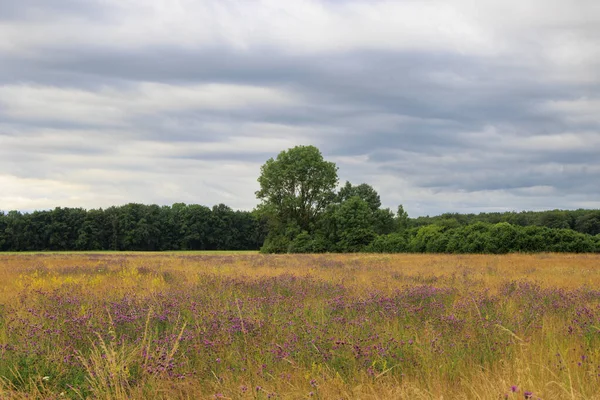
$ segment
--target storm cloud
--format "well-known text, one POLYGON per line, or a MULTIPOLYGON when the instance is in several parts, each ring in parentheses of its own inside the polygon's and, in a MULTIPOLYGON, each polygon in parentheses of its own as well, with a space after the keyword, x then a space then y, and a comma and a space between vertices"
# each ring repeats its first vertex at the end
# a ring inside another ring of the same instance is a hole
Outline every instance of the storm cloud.
POLYGON ((371 183, 380 193, 384 205, 394 208, 400 203, 413 216, 453 211, 464 212, 589 208, 600 208, 600 53, 600 3, 595 0, 474 1, 470 0, 431 1, 259 0, 53 0, 0 0, 0 210, 28 210, 67 206, 94 208, 133 202, 167 204, 178 202, 208 204, 224 203, 234 208, 253 209, 260 165, 280 151, 299 144, 314 144, 339 167, 340 180, 371 183))

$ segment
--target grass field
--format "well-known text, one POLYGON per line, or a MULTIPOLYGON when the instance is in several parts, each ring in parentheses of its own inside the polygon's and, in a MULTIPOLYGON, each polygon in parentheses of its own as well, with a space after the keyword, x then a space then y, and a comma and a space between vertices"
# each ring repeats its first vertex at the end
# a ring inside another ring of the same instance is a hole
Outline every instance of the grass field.
POLYGON ((178 253, 44 253, 36 254, 0 254, 0 399, 52 399, 75 398, 123 399, 271 399, 600 399, 600 255, 340 255, 286 255, 178 253))

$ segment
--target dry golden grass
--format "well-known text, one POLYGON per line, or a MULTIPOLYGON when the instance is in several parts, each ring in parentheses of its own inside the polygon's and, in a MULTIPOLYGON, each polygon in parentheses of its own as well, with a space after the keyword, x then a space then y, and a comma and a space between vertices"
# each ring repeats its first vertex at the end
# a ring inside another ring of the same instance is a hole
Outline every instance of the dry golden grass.
POLYGON ((421 254, 400 254, 396 255, 366 254, 289 255, 229 254, 190 255, 175 253, 100 253, 4 254, 0 254, 0 297, 9 298, 15 291, 15 282, 23 274, 30 275, 36 271, 43 271, 76 279, 79 274, 93 275, 97 272, 147 267, 152 266, 164 271, 174 271, 193 278, 199 272, 231 276, 239 275, 272 276, 283 274, 305 275, 309 273, 329 281, 341 281, 357 287, 363 286, 385 290, 396 287, 398 283, 409 282, 419 279, 437 278, 465 274, 492 289, 507 280, 533 279, 545 285, 567 288, 576 288, 586 285, 600 285, 600 254, 548 254, 469 255, 421 254))
POLYGON ((0 254, 0 377, 0 398, 135 398, 222 398, 345 399, 471 399, 525 398, 525 390, 531 390, 535 399, 600 399, 600 320, 573 334, 565 333, 577 310, 590 308, 594 319, 600 316, 595 290, 600 289, 600 255, 582 254, 439 255, 404 254, 298 255, 144 253, 84 254, 0 254), (73 349, 81 361, 62 365, 59 360, 68 355, 64 348, 52 348, 52 339, 68 343, 66 328, 40 347, 38 357, 48 357, 48 363, 37 360, 22 364, 27 347, 16 342, 22 332, 10 325, 17 317, 33 326, 43 326, 35 340, 42 341, 44 329, 60 331, 61 326, 43 318, 62 319, 60 304, 73 293, 81 309, 73 311, 75 316, 88 316, 89 333, 73 349), (329 340, 317 332, 371 345, 379 343, 370 333, 383 337, 409 337, 416 343, 407 356, 416 362, 391 364, 391 357, 374 357, 372 368, 360 357, 343 352, 343 362, 320 358, 320 343, 329 340), (351 308, 377 296, 396 296, 399 290, 434 287, 452 289, 451 299, 428 295, 423 316, 390 317, 384 306, 368 303, 375 311, 351 308), (557 293, 578 298, 554 313, 550 305, 531 318, 531 326, 510 322, 510 315, 522 313, 528 299, 501 297, 510 282, 535 282, 537 288, 527 293, 540 308, 557 293), (210 326, 205 320, 225 310, 242 325, 234 334, 223 331, 213 339, 223 345, 190 356, 210 326), (305 333, 319 338, 314 346, 300 347, 283 358, 272 358, 262 346, 279 346, 292 335, 300 335, 304 328, 288 331, 282 320, 289 314, 294 323, 312 325, 305 333), (113 322, 107 306, 130 297, 150 303, 132 324, 113 322), (177 373, 150 371, 148 359, 141 356, 153 351, 159 353, 162 345, 167 364, 174 360, 177 373), (168 296, 179 299, 169 307, 180 307, 175 318, 156 319, 168 296), (439 319, 456 314, 464 316, 460 334, 447 329, 439 319), (275 293, 283 299, 281 303, 247 306, 248 302, 259 300, 264 281, 265 294, 275 293), (339 286, 347 308, 337 312, 330 307, 339 286), (263 324, 252 337, 243 321, 263 324), (478 295, 500 302, 484 310, 478 295), (195 315, 188 310, 197 298, 204 308, 195 315), (297 276, 298 283, 267 280, 297 276), (445 307, 443 312, 426 314, 437 304, 445 307), (44 379, 45 368, 61 378, 44 379), (22 352, 3 350, 2 344, 11 344, 22 352), (450 348, 435 349, 432 343, 439 341, 450 348), (351 362, 351 370, 341 373, 344 362, 351 362), (355 326, 352 317, 369 321, 355 326), (351 322, 332 321, 335 315, 351 322), (583 367, 577 364, 583 354, 586 358, 583 367), (86 379, 68 369, 79 369, 86 379), (310 294, 304 297, 296 295, 304 290, 310 294))

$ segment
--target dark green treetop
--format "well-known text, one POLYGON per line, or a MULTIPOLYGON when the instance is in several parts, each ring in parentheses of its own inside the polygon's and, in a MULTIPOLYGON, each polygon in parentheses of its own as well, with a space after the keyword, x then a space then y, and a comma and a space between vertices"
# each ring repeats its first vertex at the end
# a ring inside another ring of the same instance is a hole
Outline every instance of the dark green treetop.
POLYGON ((276 221, 283 225, 294 222, 303 230, 311 232, 318 217, 332 201, 335 197, 335 189, 338 181, 336 164, 324 160, 320 151, 315 146, 297 146, 278 154, 276 159, 270 158, 261 168, 261 174, 258 180, 261 189, 256 192, 256 197, 262 201, 261 208, 268 211, 276 221))
POLYGON ((345 184, 339 191, 338 196, 338 201, 342 203, 352 197, 356 196, 365 201, 374 212, 379 209, 381 205, 380 197, 376 190, 372 186, 365 183, 360 184, 356 186, 352 185, 348 180, 345 184))

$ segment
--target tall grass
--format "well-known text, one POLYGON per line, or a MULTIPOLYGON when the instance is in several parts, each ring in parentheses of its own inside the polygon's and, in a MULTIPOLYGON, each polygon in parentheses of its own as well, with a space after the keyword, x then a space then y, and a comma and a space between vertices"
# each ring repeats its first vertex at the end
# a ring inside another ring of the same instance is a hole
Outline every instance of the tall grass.
POLYGON ((600 259, 597 255, 518 255, 496 256, 386 255, 301 255, 295 256, 151 254, 55 254, 51 255, 0 255, 0 398, 73 399, 217 398, 248 399, 288 398, 353 399, 499 399, 598 399, 600 390, 600 259))

